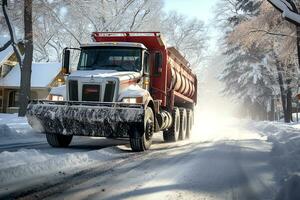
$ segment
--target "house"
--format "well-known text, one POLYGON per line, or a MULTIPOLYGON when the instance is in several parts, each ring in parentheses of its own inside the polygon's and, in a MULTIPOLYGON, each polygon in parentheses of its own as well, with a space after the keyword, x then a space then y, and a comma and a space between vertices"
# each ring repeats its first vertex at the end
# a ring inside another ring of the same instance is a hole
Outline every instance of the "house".
POLYGON ((52 88, 49 94, 48 99, 54 101, 62 101, 66 99, 66 85, 60 85, 62 86, 54 87, 52 88))
MULTIPOLYGON (((17 60, 16 57, 14 53, 13 47, 10 45, 9 47, 4 50, 0 52, 0 78, 2 78, 9 72, 11 68, 17 64, 17 60)), ((7 40, 8 42, 9 38, 5 37, 0 37, 0 46, 4 45, 7 40)))
MULTIPOLYGON (((6 50, 0 52, 0 112, 9 113, 13 113, 18 112, 19 93, 20 85, 20 68, 16 60, 16 57, 13 50, 10 45, 6 50)), ((64 83, 64 78, 63 74, 61 70, 61 63, 32 63, 31 86, 31 99, 45 99, 49 98, 49 94, 52 88, 60 86, 64 83)), ((3 37, 0 37, 0 45, 5 43, 3 37)))

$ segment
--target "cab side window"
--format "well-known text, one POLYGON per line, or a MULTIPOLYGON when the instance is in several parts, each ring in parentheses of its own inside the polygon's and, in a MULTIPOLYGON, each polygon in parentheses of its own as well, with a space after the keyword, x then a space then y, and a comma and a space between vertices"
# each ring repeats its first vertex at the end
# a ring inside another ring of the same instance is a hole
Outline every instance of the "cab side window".
POLYGON ((144 57, 144 73, 146 74, 150 74, 149 59, 149 53, 145 52, 144 57))

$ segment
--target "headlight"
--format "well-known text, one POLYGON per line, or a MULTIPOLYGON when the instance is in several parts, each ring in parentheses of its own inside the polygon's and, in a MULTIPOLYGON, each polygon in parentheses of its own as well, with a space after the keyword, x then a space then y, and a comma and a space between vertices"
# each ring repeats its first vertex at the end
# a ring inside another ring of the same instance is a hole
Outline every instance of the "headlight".
POLYGON ((139 103, 143 103, 143 97, 129 97, 131 98, 127 97, 125 98, 124 99, 123 97, 122 102, 127 103, 133 103, 131 104, 139 103))

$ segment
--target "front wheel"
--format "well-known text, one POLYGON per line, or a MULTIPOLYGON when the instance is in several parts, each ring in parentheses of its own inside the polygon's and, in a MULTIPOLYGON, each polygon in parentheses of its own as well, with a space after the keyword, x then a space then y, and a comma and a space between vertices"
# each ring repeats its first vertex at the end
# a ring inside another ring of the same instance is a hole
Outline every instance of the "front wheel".
POLYGON ((72 140, 73 136, 74 135, 62 135, 58 134, 46 133, 46 136, 48 144, 53 147, 68 147, 72 140))
POLYGON ((130 144, 133 151, 138 152, 146 151, 146 150, 150 149, 150 147, 152 143, 152 139, 154 131, 154 115, 152 110, 149 106, 145 111, 144 126, 144 133, 143 131, 142 135, 137 127, 132 127, 131 131, 132 131, 130 138, 130 144))

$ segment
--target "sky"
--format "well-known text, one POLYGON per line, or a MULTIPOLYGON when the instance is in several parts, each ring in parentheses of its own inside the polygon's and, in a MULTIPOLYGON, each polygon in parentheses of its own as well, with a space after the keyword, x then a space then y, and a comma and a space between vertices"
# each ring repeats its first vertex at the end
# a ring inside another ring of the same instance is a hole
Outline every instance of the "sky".
POLYGON ((220 34, 212 24, 212 22, 214 15, 214 8, 219 0, 164 0, 165 3, 164 8, 165 11, 170 11, 174 10, 181 14, 183 14, 190 17, 190 18, 194 18, 195 17, 205 22, 208 34, 210 38, 208 42, 208 46, 209 52, 214 51, 216 50, 217 46, 217 39, 219 38, 219 34, 220 34))
POLYGON ((217 78, 222 70, 224 63, 224 59, 220 54, 218 48, 217 42, 219 37, 221 33, 214 27, 212 22, 214 17, 214 8, 219 0, 164 0, 165 4, 164 11, 170 11, 174 10, 181 14, 183 14, 192 18, 195 17, 205 22, 208 32, 210 39, 208 42, 208 49, 206 49, 204 62, 200 64, 201 68, 202 68, 199 80, 202 80, 200 86, 201 93, 203 94, 201 99, 199 99, 199 107, 201 111, 208 112, 206 111, 219 113, 220 109, 224 115, 228 115, 232 112, 234 107, 231 102, 231 101, 223 97, 221 92, 223 88, 223 86, 217 78), (206 103, 210 101, 210 104, 206 103))
POLYGON ((208 23, 209 21, 213 16, 213 10, 214 4, 215 6, 218 1, 219 0, 165 0, 165 7, 164 9, 168 11, 172 10, 176 10, 178 12, 186 15, 191 17, 195 17, 208 23))

